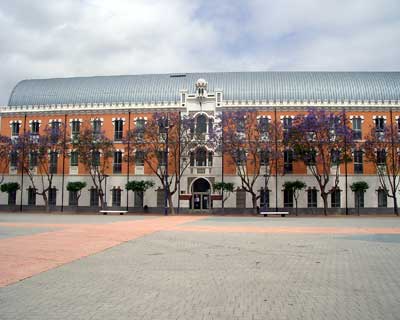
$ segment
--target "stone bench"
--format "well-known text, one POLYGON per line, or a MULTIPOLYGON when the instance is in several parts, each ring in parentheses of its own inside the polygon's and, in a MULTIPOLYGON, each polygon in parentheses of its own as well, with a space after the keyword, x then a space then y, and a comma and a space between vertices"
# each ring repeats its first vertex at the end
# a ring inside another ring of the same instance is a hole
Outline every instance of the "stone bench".
POLYGON ((102 215, 107 215, 108 213, 113 214, 113 213, 122 215, 128 212, 129 211, 123 210, 109 210, 103 209, 105 210, 100 210, 99 212, 104 214, 102 215))
POLYGON ((288 212, 279 212, 275 211, 275 212, 260 211, 260 213, 258 214, 265 216, 263 217, 267 217, 269 215, 281 215, 281 217, 284 217, 290 213, 288 212))

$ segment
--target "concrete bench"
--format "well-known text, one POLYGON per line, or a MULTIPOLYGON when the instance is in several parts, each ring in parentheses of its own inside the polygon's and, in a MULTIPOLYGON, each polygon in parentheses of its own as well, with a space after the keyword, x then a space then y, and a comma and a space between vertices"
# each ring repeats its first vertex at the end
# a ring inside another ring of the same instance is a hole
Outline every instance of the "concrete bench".
POLYGON ((122 215, 128 212, 129 211, 123 210, 109 210, 103 209, 105 210, 100 210, 99 212, 104 214, 102 215, 107 215, 109 213, 114 214, 112 213, 117 213, 115 214, 120 213, 118 214, 122 215))
POLYGON ((281 215, 281 217, 284 217, 290 213, 288 212, 272 212, 262 211, 258 214, 265 216, 263 217, 267 217, 269 215, 281 215))

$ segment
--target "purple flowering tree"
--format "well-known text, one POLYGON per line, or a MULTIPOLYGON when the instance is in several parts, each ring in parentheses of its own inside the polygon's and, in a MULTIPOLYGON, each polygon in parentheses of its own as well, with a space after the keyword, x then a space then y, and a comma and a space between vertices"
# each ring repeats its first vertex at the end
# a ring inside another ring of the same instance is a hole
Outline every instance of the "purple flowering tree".
POLYGON ((13 150, 13 147, 12 142, 10 137, 0 135, 0 160, 1 158, 0 165, 0 173, 1 175, 0 179, 0 183, 1 185, 4 181, 4 177, 5 173, 9 170, 11 154, 13 150))
POLYGON ((374 165, 379 179, 380 186, 387 196, 393 199, 393 207, 395 215, 399 215, 397 200, 397 195, 400 185, 400 141, 399 128, 398 124, 392 123, 386 125, 383 132, 377 132, 375 127, 372 128, 364 143, 364 147, 366 159, 374 165))
POLYGON ((100 200, 102 209, 105 205, 104 196, 103 182, 108 175, 108 171, 111 165, 115 149, 114 146, 113 141, 105 135, 105 132, 101 131, 96 131, 91 125, 82 129, 79 135, 74 139, 73 139, 71 144, 73 149, 78 152, 79 157, 79 161, 90 175, 95 189, 97 190, 100 200))
POLYGON ((162 112, 160 113, 154 113, 149 119, 136 121, 136 125, 127 135, 127 139, 125 143, 130 143, 130 161, 141 162, 157 177, 161 185, 162 189, 167 190, 168 205, 170 213, 175 214, 172 198, 177 191, 183 175, 190 164, 190 151, 197 146, 203 145, 211 148, 215 140, 215 134, 211 132, 206 136, 194 130, 194 124, 193 120, 186 116, 182 116, 177 112, 162 112), (165 162, 168 157, 168 163, 165 162))
POLYGON ((253 209, 257 209, 257 201, 260 197, 258 190, 256 190, 258 180, 262 177, 264 178, 264 187, 268 188, 268 183, 272 173, 281 172, 281 161, 282 155, 281 150, 276 150, 275 141, 280 140, 282 135, 282 131, 280 125, 276 126, 269 118, 257 115, 257 112, 251 111, 238 111, 236 112, 224 112, 222 116, 223 135, 222 150, 227 157, 227 162, 236 172, 240 179, 242 189, 251 195, 253 209))
POLYGON ((13 140, 12 147, 12 152, 18 156, 17 168, 22 169, 24 174, 28 177, 35 194, 42 197, 47 211, 50 211, 49 195, 50 191, 55 187, 53 182, 55 174, 57 174, 59 156, 63 154, 64 150, 64 133, 65 127, 61 122, 56 127, 46 126, 40 135, 33 135, 29 132, 22 133, 17 139, 13 140))
POLYGON ((324 207, 324 214, 327 215, 328 195, 338 188, 340 170, 340 164, 349 159, 348 153, 353 143, 352 132, 348 125, 348 121, 344 112, 338 114, 322 109, 314 109, 314 108, 303 114, 299 115, 295 118, 291 132, 286 141, 289 147, 294 151, 296 159, 304 162, 307 167, 318 183, 319 188, 324 207))

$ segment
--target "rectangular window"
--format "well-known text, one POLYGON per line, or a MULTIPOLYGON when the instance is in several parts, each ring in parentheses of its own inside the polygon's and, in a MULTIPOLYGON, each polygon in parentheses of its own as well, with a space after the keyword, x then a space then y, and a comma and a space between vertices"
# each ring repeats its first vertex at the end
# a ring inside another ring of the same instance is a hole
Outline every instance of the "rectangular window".
POLYGON ((354 173, 358 174, 362 174, 363 172, 363 151, 361 150, 355 150, 354 153, 354 173))
POLYGON ((100 152, 98 151, 92 151, 92 166, 95 167, 100 165, 100 152))
POLYGON ((282 119, 283 125, 283 130, 284 138, 287 139, 290 132, 292 128, 293 120, 291 117, 285 117, 282 119))
POLYGON ((19 134, 20 129, 21 125, 20 123, 15 121, 16 122, 12 122, 11 127, 11 135, 14 136, 18 136, 19 134))
POLYGON ((101 119, 96 119, 92 121, 93 129, 93 133, 96 134, 100 134, 101 132, 102 123, 101 119))
POLYGON ((332 149, 331 152, 331 165, 339 165, 340 163, 340 150, 336 149, 332 149))
POLYGON ((314 187, 313 189, 308 189, 307 193, 308 203, 308 207, 311 208, 316 208, 317 206, 317 191, 314 187))
POLYGON ((269 190, 264 191, 264 189, 261 189, 260 192, 260 208, 269 208, 270 204, 269 190))
POLYGON ((35 189, 31 187, 29 187, 28 190, 28 205, 35 206, 36 204, 36 189, 35 189))
POLYGON ((158 151, 157 154, 158 165, 161 166, 165 166, 166 162, 166 158, 167 154, 166 151, 158 151))
POLYGON ((30 125, 30 133, 33 135, 38 135, 39 133, 39 129, 40 125, 39 121, 35 120, 36 121, 32 121, 30 125))
POLYGON ((385 166, 386 164, 386 150, 382 149, 384 150, 377 150, 377 165, 381 166, 385 166))
POLYGON ((380 132, 384 132, 385 126, 385 119, 382 117, 378 117, 376 118, 375 119, 375 130, 377 133, 380 132))
POLYGON ((269 166, 269 155, 270 155, 269 151, 265 150, 261 150, 259 154, 260 158, 260 165, 263 166, 269 166))
POLYGON ((362 208, 364 207, 364 192, 362 191, 358 191, 356 192, 355 193, 355 205, 356 209, 357 207, 362 208))
POLYGON ((356 117, 352 119, 353 138, 355 140, 361 140, 362 138, 362 126, 361 128, 362 123, 362 119, 360 117, 356 117))
POLYGON ((236 156, 235 154, 236 160, 235 158, 237 167, 238 166, 242 166, 246 164, 246 154, 245 150, 241 149, 240 149, 236 151, 236 156))
POLYGON ((58 153, 54 151, 51 151, 50 154, 49 169, 49 173, 52 174, 56 174, 57 172, 57 171, 58 153))
POLYGON ((159 133, 162 134, 166 134, 168 130, 168 118, 163 118, 165 117, 158 119, 159 133))
POLYGON ((77 206, 78 204, 78 192, 76 191, 69 191, 69 205, 72 206, 77 206))
POLYGON ((123 120, 119 119, 114 121, 114 140, 118 141, 122 140, 123 136, 123 120))
POLYGON ((59 141, 60 129, 61 123, 58 121, 54 120, 52 121, 51 122, 51 141, 54 145, 55 144, 59 141))
POLYGON ((138 166, 144 166, 144 152, 142 151, 136 151, 135 154, 135 165, 138 166))
POLYGON ((285 188, 284 193, 284 207, 293 207, 293 191, 290 189, 286 190, 285 188))
POLYGON ((340 198, 341 192, 339 188, 336 188, 331 194, 331 207, 334 208, 340 208, 341 204, 341 196, 340 198))
POLYGON ((30 168, 33 168, 37 166, 38 164, 38 153, 34 151, 30 153, 29 158, 29 164, 30 168))
POLYGON ((16 151, 12 151, 10 154, 10 166, 16 168, 18 165, 18 152, 16 151))
POLYGON ((237 121, 236 128, 238 133, 244 133, 245 131, 246 120, 245 117, 240 117, 242 118, 238 118, 237 121))
POLYGON ((76 151, 72 151, 70 155, 70 166, 78 166, 78 152, 76 151))
POLYGON ((265 134, 269 133, 268 132, 269 124, 269 118, 265 117, 261 117, 259 120, 259 129, 260 133, 265 134))
POLYGON ((386 208, 387 206, 387 194, 384 189, 379 189, 377 190, 378 194, 378 207, 382 207, 386 208))
POLYGON ((50 189, 49 188, 48 195, 48 199, 49 205, 54 206, 56 205, 57 191, 58 190, 54 187, 50 189))
POLYGON ((113 188, 112 191, 112 205, 115 207, 120 207, 121 205, 121 189, 117 188, 113 188))
POLYGON ((122 152, 120 151, 115 151, 114 154, 113 172, 114 173, 121 173, 122 169, 122 152))
POLYGON ((98 207, 99 205, 99 194, 97 189, 92 187, 90 190, 90 206, 93 207, 98 207))
POLYGON ((285 150, 284 153, 284 173, 292 173, 293 171, 293 151, 291 150, 285 150))
POLYGON ((80 121, 78 120, 73 120, 71 123, 71 135, 73 139, 75 139, 79 137, 80 129, 80 121))
POLYGON ((16 190, 14 190, 8 193, 8 205, 15 205, 16 203, 16 190))

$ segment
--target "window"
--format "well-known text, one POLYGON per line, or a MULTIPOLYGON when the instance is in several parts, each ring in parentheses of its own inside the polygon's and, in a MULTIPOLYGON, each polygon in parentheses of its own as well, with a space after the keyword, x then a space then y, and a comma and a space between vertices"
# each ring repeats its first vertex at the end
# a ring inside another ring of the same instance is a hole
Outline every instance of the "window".
POLYGON ((361 150, 355 150, 354 153, 354 173, 358 174, 362 174, 363 172, 363 151, 361 150))
POLYGON ((16 192, 17 192, 16 190, 12 190, 12 191, 8 193, 8 205, 15 205, 16 203, 16 192))
POLYGON ((386 150, 382 149, 381 150, 377 150, 377 165, 380 166, 385 166, 386 164, 386 150))
POLYGON ((377 190, 378 194, 378 207, 382 207, 386 208, 387 206, 387 194, 384 189, 379 189, 377 190))
POLYGON ((316 208, 317 206, 317 190, 314 188, 307 190, 308 206, 310 208, 316 208))
POLYGON ((51 128, 51 141, 53 144, 57 143, 59 139, 60 129, 61 122, 56 120, 54 120, 50 122, 51 128))
POLYGON ((27 189, 28 193, 28 205, 35 206, 36 204, 36 189, 31 187, 31 186, 27 189))
POLYGON ((339 188, 337 188, 333 190, 331 194, 331 207, 334 208, 340 208, 341 204, 341 192, 339 188))
POLYGON ((358 208, 363 208, 364 206, 364 192, 362 191, 359 191, 355 192, 355 206, 356 208, 360 207, 358 208))
POLYGON ((136 122, 136 133, 137 137, 139 140, 144 138, 145 126, 145 119, 137 119, 136 122))
POLYGON ((134 207, 139 208, 143 208, 144 196, 144 192, 142 191, 135 191, 134 194, 134 207))
POLYGON ((212 167, 213 163, 213 154, 212 152, 208 152, 208 166, 211 167, 212 167))
POLYGON ((78 204, 78 191, 69 191, 69 205, 72 206, 77 206, 78 204))
POLYGON ((362 124, 362 120, 360 117, 356 117, 352 119, 353 138, 355 140, 361 140, 362 138, 362 130, 361 126, 362 124))
POLYGON ((306 164, 306 165, 310 166, 314 166, 316 163, 316 151, 314 150, 310 150, 306 152, 305 152, 304 156, 304 160, 306 164))
POLYGON ((32 151, 31 153, 30 151, 29 160, 29 167, 32 168, 36 167, 38 164, 38 153, 36 151, 32 151))
POLYGON ((205 134, 207 131, 207 118, 205 115, 201 114, 202 115, 197 116, 196 121, 196 134, 198 135, 205 134))
POLYGON ((375 120, 375 129, 376 133, 383 133, 385 128, 385 119, 382 117, 376 117, 375 120))
POLYGON ((12 121, 11 128, 11 135, 14 136, 18 136, 19 134, 20 129, 21 125, 19 122, 15 121, 13 123, 12 121))
POLYGON ((136 151, 135 154, 135 165, 138 166, 144 166, 144 152, 142 151, 136 151))
POLYGON ((101 119, 96 119, 92 121, 93 129, 93 133, 96 134, 100 134, 101 132, 102 123, 101 119))
POLYGON ((196 166, 206 166, 206 159, 207 153, 206 149, 202 148, 198 148, 196 151, 196 166))
POLYGON ((71 135, 73 139, 75 139, 79 137, 80 129, 80 121, 78 120, 73 120, 71 123, 71 135))
POLYGON ((293 171, 293 151, 291 150, 285 150, 284 153, 284 173, 292 173, 293 171))
POLYGON ((340 150, 336 149, 332 149, 331 152, 331 165, 339 165, 340 163, 340 150))
POLYGON ((114 154, 113 172, 114 173, 121 173, 122 169, 122 152, 120 151, 115 151, 114 154))
POLYGON ((121 205, 121 189, 119 188, 115 188, 115 186, 112 190, 112 205, 116 207, 122 206, 121 205))
POLYGON ((48 201, 49 205, 54 206, 56 205, 57 191, 56 187, 52 187, 54 188, 50 188, 48 192, 48 201))
POLYGON ((18 165, 18 152, 16 151, 12 151, 10 154, 10 166, 16 168, 18 165))
POLYGON ((290 133, 291 128, 292 130, 293 119, 290 117, 284 117, 282 121, 283 121, 283 129, 284 137, 287 138, 290 133))
POLYGON ((97 189, 93 187, 90 190, 90 206, 93 207, 98 207, 99 205, 99 194, 98 189, 97 189))
POLYGON ((168 118, 161 118, 158 120, 159 132, 161 134, 166 134, 168 130, 168 118))
POLYGON ((51 151, 50 154, 49 169, 49 173, 51 174, 55 174, 57 173, 57 169, 58 153, 55 151, 51 151))
POLYGON ((266 117, 263 117, 259 118, 259 129, 260 133, 265 134, 269 133, 268 132, 269 124, 269 119, 266 117))
POLYGON ((39 133, 40 122, 36 120, 35 120, 30 123, 30 133, 33 135, 38 135, 39 133))
POLYGON ((245 150, 241 149, 237 150, 235 155, 236 159, 236 165, 241 166, 246 165, 246 154, 245 150))
POLYGON ((246 120, 245 117, 241 117, 237 119, 236 129, 238 133, 244 133, 245 131, 246 120))
POLYGON ((119 119, 114 121, 114 140, 118 141, 122 140, 123 136, 123 120, 121 119, 119 119))
POLYGON ((259 155, 260 159, 260 165, 263 166, 268 166, 269 164, 269 151, 265 150, 261 150, 263 151, 260 151, 259 155))
POLYGON ((293 207, 293 190, 291 189, 285 189, 284 192, 284 207, 293 207))
POLYGON ((100 152, 98 151, 92 151, 92 166, 95 167, 100 165, 100 152))
POLYGON ((266 190, 262 188, 260 191, 260 208, 269 208, 270 204, 269 190, 267 188, 266 190))
POLYGON ((166 160, 167 152, 165 151, 158 151, 157 154, 158 165, 161 166, 165 166, 166 162, 166 160))
POLYGON ((208 121, 208 133, 211 134, 213 133, 214 123, 213 119, 211 117, 208 121))
POLYGON ((70 166, 78 166, 78 152, 76 151, 72 151, 70 155, 70 166))

